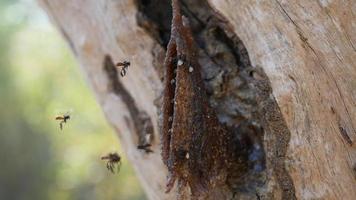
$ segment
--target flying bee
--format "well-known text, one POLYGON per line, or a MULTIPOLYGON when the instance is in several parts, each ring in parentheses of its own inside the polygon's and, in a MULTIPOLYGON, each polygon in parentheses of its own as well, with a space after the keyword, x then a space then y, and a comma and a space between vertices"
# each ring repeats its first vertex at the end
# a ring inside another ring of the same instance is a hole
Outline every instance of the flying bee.
POLYGON ((60 121, 59 125, 61 130, 63 129, 63 124, 67 122, 70 118, 70 115, 68 114, 63 114, 65 115, 60 115, 55 118, 55 120, 56 120, 60 121))
POLYGON ((125 62, 120 62, 115 65, 118 67, 122 66, 120 67, 122 67, 120 73, 120 74, 123 78, 126 74, 127 70, 130 65, 130 62, 128 61, 123 61, 125 62))
POLYGON ((153 145, 149 144, 142 144, 144 145, 139 145, 138 144, 137 149, 143 150, 147 153, 153 153, 153 151, 149 148, 153 145))
MULTIPOLYGON (((137 145, 137 149, 142 150, 143 150, 147 153, 153 153, 153 152, 150 147, 152 146, 151 143, 152 138, 152 134, 148 133, 146 133, 144 137, 142 135, 139 139, 139 144, 137 145)), ((144 128, 147 129, 147 127, 144 128)))
POLYGON ((110 153, 106 155, 101 157, 101 160, 107 160, 107 164, 106 165, 107 169, 113 173, 115 173, 115 169, 114 171, 115 165, 117 165, 117 174, 120 170, 121 162, 121 157, 117 154, 119 153, 110 153))

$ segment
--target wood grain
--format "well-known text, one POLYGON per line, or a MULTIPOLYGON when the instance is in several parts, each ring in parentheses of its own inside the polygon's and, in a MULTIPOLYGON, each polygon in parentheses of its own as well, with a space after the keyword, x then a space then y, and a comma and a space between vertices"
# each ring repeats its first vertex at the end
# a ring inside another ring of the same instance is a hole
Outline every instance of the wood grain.
POLYGON ((291 138, 287 155, 286 165, 296 187, 296 195, 298 199, 354 199, 356 195, 356 180, 353 175, 352 167, 356 162, 355 144, 356 140, 356 48, 356 32, 355 23, 356 3, 352 1, 313 0, 291 1, 258 1, 210 0, 211 4, 232 23, 234 29, 246 46, 250 56, 252 64, 261 66, 271 81, 274 96, 277 101, 291 133, 291 138), (343 134, 339 127, 345 130, 343 134), (346 134, 349 139, 344 139, 346 134))

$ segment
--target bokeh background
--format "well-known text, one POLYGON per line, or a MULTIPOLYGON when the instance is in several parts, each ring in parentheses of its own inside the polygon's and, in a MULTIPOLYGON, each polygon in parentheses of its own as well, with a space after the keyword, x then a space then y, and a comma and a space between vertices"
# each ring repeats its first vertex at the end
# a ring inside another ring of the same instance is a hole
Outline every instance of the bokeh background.
POLYGON ((70 50, 64 40, 34 0, 0 0, 0 200, 7 200, 95 200, 128 199, 133 200, 146 199, 132 169, 124 156, 120 174, 113 175, 106 169, 105 162, 100 160, 100 156, 113 151, 117 151, 123 156, 117 137, 105 120, 104 116, 84 79, 70 50), (72 118, 64 127, 63 131, 60 131, 58 122, 54 120, 55 115, 71 112, 72 118))

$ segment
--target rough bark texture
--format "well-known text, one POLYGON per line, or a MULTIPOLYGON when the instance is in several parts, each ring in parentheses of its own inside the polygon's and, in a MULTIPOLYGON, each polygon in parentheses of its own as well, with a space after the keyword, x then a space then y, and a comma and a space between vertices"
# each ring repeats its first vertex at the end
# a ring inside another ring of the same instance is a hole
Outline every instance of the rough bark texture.
MULTIPOLYGON (((237 127, 236 141, 240 142, 241 138, 255 136, 256 141, 263 140, 266 164, 264 172, 256 174, 253 165, 247 164, 242 176, 238 171, 227 183, 229 190, 224 194, 217 194, 224 198, 245 199, 352 199, 356 196, 356 23, 356 3, 351 0, 302 0, 298 1, 268 0, 250 0, 246 1, 226 0, 209 0, 210 5, 203 0, 190 1, 182 0, 182 10, 191 23, 193 35, 198 48, 198 59, 202 69, 202 75, 211 107, 215 109, 219 121, 230 127, 237 127)), ((170 35, 171 10, 169 1, 157 0, 88 0, 39 0, 42 5, 69 43, 109 121, 118 133, 123 147, 150 199, 172 199, 176 197, 175 191, 165 194, 167 172, 160 155, 160 122, 164 72, 163 65, 165 51, 170 35), (114 63, 129 60, 131 64, 125 77, 120 77, 114 63), (152 134, 151 141, 153 153, 138 150, 135 146, 145 143, 147 134, 152 134)), ((189 196, 181 194, 181 198, 189 196)))

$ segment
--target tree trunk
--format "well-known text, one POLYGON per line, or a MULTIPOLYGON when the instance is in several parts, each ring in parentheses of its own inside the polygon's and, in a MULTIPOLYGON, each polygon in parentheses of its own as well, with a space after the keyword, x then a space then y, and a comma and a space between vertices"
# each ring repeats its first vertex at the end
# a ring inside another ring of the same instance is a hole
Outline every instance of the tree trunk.
MULTIPOLYGON (((262 128, 258 135, 263 141, 266 163, 266 169, 258 176, 249 176, 254 180, 238 178, 240 182, 237 187, 229 186, 230 190, 220 198, 264 199, 354 199, 356 195, 356 57, 356 3, 351 0, 338 1, 326 0, 291 0, 259 1, 209 0, 209 5, 203 0, 190 1, 182 0, 182 10, 191 23, 195 40, 199 47, 198 57, 203 70, 202 74, 210 102, 221 122, 230 126, 239 126, 241 131, 246 121, 262 128)), ((177 190, 165 194, 167 170, 161 159, 160 136, 161 111, 164 71, 163 64, 170 31, 171 9, 169 1, 121 0, 117 1, 103 0, 66 0, 38 0, 66 39, 79 62, 107 118, 118 134, 123 148, 132 164, 149 199, 175 199, 177 190), (125 60, 132 62, 124 77, 119 76, 120 68, 115 67, 113 62, 121 62, 125 60), (152 143, 153 154, 136 147, 147 142, 152 143), (146 136, 153 133, 148 141, 146 136)))

